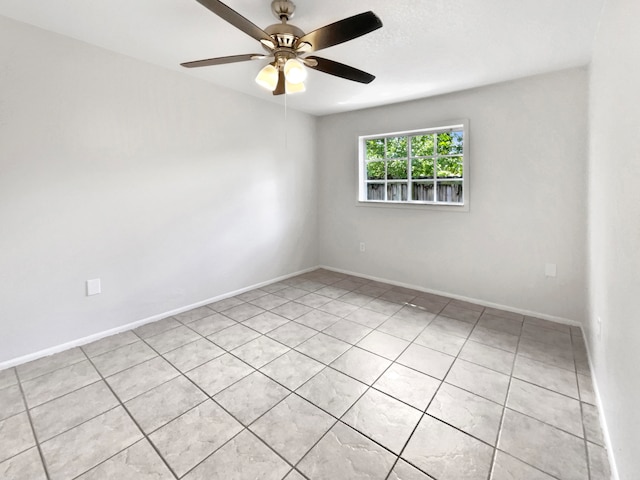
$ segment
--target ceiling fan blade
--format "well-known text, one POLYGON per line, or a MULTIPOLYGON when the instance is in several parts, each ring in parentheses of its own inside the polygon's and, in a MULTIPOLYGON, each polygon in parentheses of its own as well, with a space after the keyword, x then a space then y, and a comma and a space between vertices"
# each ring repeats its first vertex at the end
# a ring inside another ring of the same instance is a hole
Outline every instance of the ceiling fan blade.
POLYGON ((296 49, 301 52, 306 53, 316 51, 348 41, 359 37, 382 27, 382 22, 371 10, 339 21, 325 26, 311 32, 305 35, 299 39, 296 45, 296 49))
POLYGON ((311 56, 304 59, 305 60, 311 60, 311 62, 305 64, 310 68, 332 75, 353 81, 366 84, 371 83, 375 78, 375 76, 363 71, 347 65, 320 57, 311 56))
POLYGON ((263 59, 267 57, 262 54, 246 54, 244 55, 240 55, 221 57, 181 63, 181 66, 188 68, 211 66, 224 64, 241 62, 245 61, 263 59))
POLYGON ((273 95, 281 95, 286 93, 286 85, 284 72, 282 70, 278 70, 278 82, 276 88, 273 92, 273 95))
POLYGON ((272 38, 263 30, 241 15, 237 12, 218 0, 196 0, 201 4, 224 20, 231 24, 248 35, 261 42, 270 48, 274 48, 275 45, 272 38))

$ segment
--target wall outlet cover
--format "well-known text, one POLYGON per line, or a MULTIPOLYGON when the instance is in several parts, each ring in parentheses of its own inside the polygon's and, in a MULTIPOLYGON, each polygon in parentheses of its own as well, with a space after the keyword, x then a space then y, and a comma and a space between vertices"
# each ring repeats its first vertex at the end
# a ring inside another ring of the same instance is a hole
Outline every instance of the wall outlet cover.
POLYGON ((96 295, 101 293, 101 281, 99 278, 97 279, 86 280, 86 295, 89 296, 96 295))

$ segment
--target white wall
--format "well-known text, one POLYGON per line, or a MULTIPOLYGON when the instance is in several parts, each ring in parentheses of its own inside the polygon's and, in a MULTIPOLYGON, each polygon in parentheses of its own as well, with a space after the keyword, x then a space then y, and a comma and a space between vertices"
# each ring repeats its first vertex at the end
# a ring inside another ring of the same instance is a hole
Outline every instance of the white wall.
POLYGON ((640 3, 636 0, 608 0, 596 40, 590 75, 590 136, 589 213, 590 315, 588 325, 588 341, 602 404, 621 480, 640 478, 640 375, 638 371, 640 353, 640 31, 637 24, 640 17, 640 3), (598 316, 602 321, 602 334, 598 338, 596 322, 598 316))
POLYGON ((586 217, 587 73, 583 68, 565 71, 413 102, 324 117, 318 121, 318 137, 320 262, 329 266, 556 317, 582 322, 585 310, 586 217), (357 190, 357 136, 421 128, 467 117, 470 122, 471 201, 469 213, 356 206, 357 190), (558 278, 544 278, 545 263, 557 263, 558 278), (366 253, 358 251, 360 241, 366 242, 366 253))
POLYGON ((317 209, 315 179, 315 117, 289 111, 287 147, 283 134, 284 108, 261 101, 57 35, 0 17, 0 362, 51 347, 316 265, 317 261, 317 209), (102 278, 102 295, 85 297, 85 279, 102 278))

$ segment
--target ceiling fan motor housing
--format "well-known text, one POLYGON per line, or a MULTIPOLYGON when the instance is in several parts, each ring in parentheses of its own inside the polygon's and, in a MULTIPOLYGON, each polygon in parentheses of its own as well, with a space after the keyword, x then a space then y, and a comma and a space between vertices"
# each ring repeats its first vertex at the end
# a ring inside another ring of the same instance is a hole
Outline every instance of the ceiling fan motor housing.
POLYGON ((275 41, 276 48, 285 48, 294 49, 296 45, 296 41, 304 35, 304 33, 301 29, 290 24, 273 24, 264 29, 275 41))
POLYGON ((295 50, 296 42, 305 34, 302 30, 293 25, 283 23, 281 24, 275 24, 265 28, 265 32, 269 34, 274 41, 276 47, 270 52, 274 55, 276 65, 282 69, 287 60, 298 57, 295 50))

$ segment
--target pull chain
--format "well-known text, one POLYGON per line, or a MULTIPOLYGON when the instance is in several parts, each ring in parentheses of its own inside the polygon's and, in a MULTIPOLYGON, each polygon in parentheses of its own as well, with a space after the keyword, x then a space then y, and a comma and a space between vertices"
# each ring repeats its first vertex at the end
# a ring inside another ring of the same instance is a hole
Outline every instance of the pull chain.
POLYGON ((287 133, 288 132, 287 125, 287 98, 288 96, 285 91, 284 98, 284 142, 285 150, 286 150, 288 146, 288 142, 287 133))

